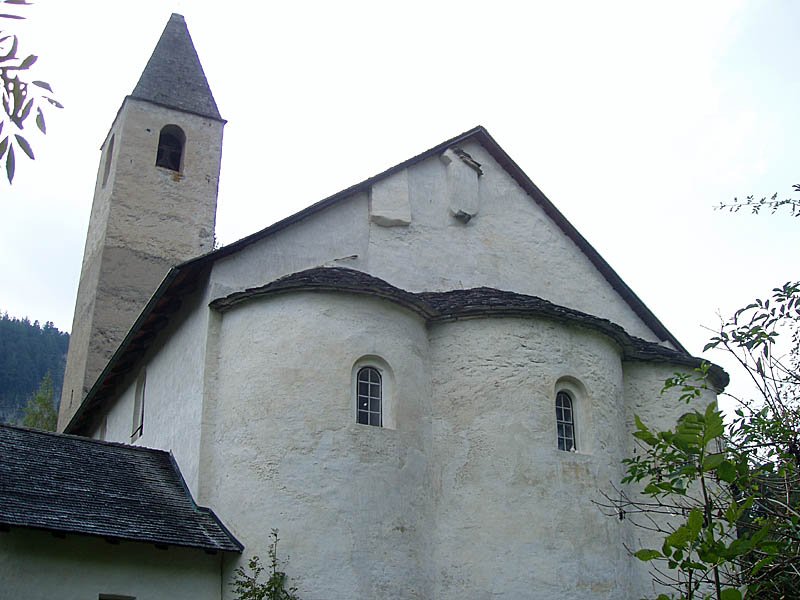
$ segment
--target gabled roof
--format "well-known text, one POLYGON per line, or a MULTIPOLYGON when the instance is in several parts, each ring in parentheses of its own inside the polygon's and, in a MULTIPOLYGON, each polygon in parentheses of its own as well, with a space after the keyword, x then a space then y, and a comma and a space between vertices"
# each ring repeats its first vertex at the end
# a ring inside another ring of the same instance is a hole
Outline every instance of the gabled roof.
POLYGON ((188 30, 183 16, 173 12, 131 96, 171 108, 193 113, 217 120, 222 120, 188 30))
POLYGON ((449 148, 472 142, 480 144, 511 176, 529 196, 578 247, 640 319, 652 330, 659 340, 669 342, 686 360, 694 360, 681 344, 591 245, 540 190, 482 126, 477 126, 389 169, 341 191, 259 231, 212 252, 181 263, 170 270, 93 386, 65 430, 77 433, 86 422, 92 408, 113 393, 114 387, 125 378, 128 368, 146 348, 168 321, 170 315, 180 307, 182 297, 197 287, 201 279, 207 276, 216 261, 234 254, 311 216, 336 205, 355 194, 366 192, 376 183, 396 173, 439 155, 449 148))
POLYGON ((196 506, 172 456, 164 451, 107 442, 4 425, 0 426, 0 525, 41 529, 56 532, 97 536, 112 540, 125 540, 202 549, 208 551, 242 552, 243 546, 225 527, 211 510, 196 506))

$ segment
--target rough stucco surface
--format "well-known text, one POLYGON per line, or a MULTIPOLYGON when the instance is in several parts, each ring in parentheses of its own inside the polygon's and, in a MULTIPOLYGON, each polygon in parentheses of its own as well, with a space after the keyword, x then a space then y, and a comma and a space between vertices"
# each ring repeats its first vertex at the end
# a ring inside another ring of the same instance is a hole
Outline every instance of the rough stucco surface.
POLYGON ((223 124, 218 121, 161 107, 129 97, 124 103, 110 131, 104 150, 98 174, 84 257, 66 369, 58 427, 63 429, 150 297, 172 265, 213 249, 213 241, 223 124), (160 131, 167 124, 177 125, 185 132, 186 141, 181 173, 155 167, 155 160, 160 131), (108 178, 104 183, 106 152, 113 147, 108 178))
MULTIPOLYGON (((509 318, 475 319, 425 326, 420 318, 389 302, 344 294, 299 292, 249 301, 221 315, 214 312, 207 347, 198 503, 213 507, 246 547, 245 554, 265 555, 270 528, 280 528, 283 551, 292 557, 287 570, 305 598, 351 597, 356 598, 541 598, 545 597, 613 599, 646 593, 648 579, 626 554, 622 544, 633 537, 626 523, 603 516, 591 501, 621 477, 620 460, 631 447, 625 421, 631 410, 627 395, 653 392, 664 370, 621 364, 617 347, 599 334, 545 320, 509 318), (372 428, 354 423, 353 367, 371 361, 382 369, 389 393, 385 400, 394 416, 393 428, 372 428), (579 452, 556 451, 553 399, 561 385, 575 395, 579 452), (573 576, 563 577, 565 564, 573 576)), ((178 365, 166 346, 149 360, 148 389, 152 391, 159 363, 178 365)), ((141 440, 162 447, 169 435, 166 429, 141 440)), ((168 400, 150 391, 147 406, 160 402, 168 400)), ((231 564, 222 577, 229 579, 235 565, 231 564)))
POLYGON ((234 290, 261 285, 285 275, 323 264, 343 266, 366 271, 366 254, 369 246, 368 209, 368 194, 358 194, 340 203, 335 207, 310 216, 299 223, 275 233, 214 264, 212 275, 212 283, 227 286, 234 290))
POLYGON ((652 341, 658 340, 582 253, 503 169, 477 144, 467 144, 463 148, 481 164, 483 175, 478 178, 480 210, 466 225, 451 216, 447 201, 449 194, 447 169, 454 165, 474 175, 474 171, 459 161, 446 166, 439 158, 431 158, 407 170, 412 221, 406 228, 386 228, 371 224, 369 237, 368 272, 401 288, 411 291, 440 291, 453 289, 486 286, 539 296, 555 303, 606 318, 621 325, 631 334, 652 341))
POLYGON ((102 594, 129 596, 139 600, 218 600, 220 592, 220 567, 221 555, 209 555, 201 551, 176 548, 157 550, 152 545, 133 543, 110 544, 101 539, 77 536, 58 539, 45 532, 13 528, 10 532, 0 532, 0 597, 4 599, 45 600, 95 600, 102 594))
POLYGON ((204 376, 205 354, 205 338, 209 314, 206 305, 208 300, 201 292, 183 302, 187 309, 180 318, 172 322, 162 338, 163 344, 154 346, 131 376, 118 399, 106 414, 106 440, 130 442, 132 432, 135 385, 140 368, 146 368, 144 422, 141 437, 135 440, 136 445, 166 449, 173 453, 192 496, 197 497, 204 376))
POLYGON ((353 302, 347 295, 303 294, 280 297, 223 314, 219 338, 218 393, 205 443, 209 453, 201 469, 209 475, 203 478, 198 502, 219 506, 234 534, 244 543, 247 552, 262 553, 271 527, 280 528, 284 551, 292 556, 288 569, 305 598, 347 598, 431 598, 430 544, 426 536, 432 526, 430 473, 427 462, 430 455, 428 366, 425 326, 417 317, 378 301, 353 302), (379 355, 392 369, 383 375, 399 383, 389 401, 396 405, 396 430, 356 425, 351 382, 352 367, 360 358, 379 355))
POLYGON ((376 185, 381 207, 400 206, 410 202, 410 224, 399 227, 387 227, 381 219, 371 221, 367 194, 359 194, 255 243, 215 264, 212 280, 239 289, 263 285, 281 276, 327 263, 362 270, 408 291, 436 291, 485 286, 539 296, 555 303, 611 320, 633 335, 651 341, 659 341, 578 248, 479 144, 468 144, 463 147, 481 164, 482 177, 456 157, 448 166, 436 156, 393 175, 376 185), (477 180, 480 211, 466 225, 453 217, 450 205, 452 183, 447 176, 451 166, 477 180), (392 201, 391 193, 401 196, 392 201))
POLYGON ((586 332, 543 321, 511 319, 485 319, 438 325, 431 333, 433 432, 437 498, 436 536, 434 562, 437 569, 435 598, 628 598, 621 571, 625 562, 618 523, 603 517, 591 502, 597 489, 618 478, 621 449, 618 426, 622 410, 622 371, 617 351, 609 342, 586 332), (578 453, 557 451, 553 401, 557 384, 566 377, 578 380, 580 394, 575 394, 578 453))

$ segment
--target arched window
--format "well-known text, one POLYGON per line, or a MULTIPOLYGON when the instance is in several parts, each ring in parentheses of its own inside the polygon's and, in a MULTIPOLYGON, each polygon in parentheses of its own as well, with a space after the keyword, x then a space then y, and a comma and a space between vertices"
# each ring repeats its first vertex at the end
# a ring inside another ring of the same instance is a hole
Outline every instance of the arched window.
POLYGON ((559 450, 568 451, 576 450, 576 442, 573 399, 567 391, 559 391, 556 395, 556 402, 557 444, 559 450))
POLYGON ((181 171, 182 165, 183 154, 186 138, 184 132, 178 127, 174 125, 167 125, 160 131, 156 161, 156 166, 168 169, 174 171, 181 171))
POLYGON ((383 425, 382 414, 382 378, 380 372, 375 367, 363 367, 358 371, 356 381, 356 393, 357 423, 382 427, 383 425))

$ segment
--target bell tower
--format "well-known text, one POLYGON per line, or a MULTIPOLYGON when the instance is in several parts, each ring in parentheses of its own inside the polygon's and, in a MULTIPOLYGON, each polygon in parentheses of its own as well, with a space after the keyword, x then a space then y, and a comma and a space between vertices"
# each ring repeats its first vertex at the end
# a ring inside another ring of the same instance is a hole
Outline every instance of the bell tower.
POLYGON ((172 14, 132 94, 125 98, 103 144, 78 289, 59 414, 58 430, 62 432, 171 266, 213 249, 218 184, 224 125, 182 15, 172 14))

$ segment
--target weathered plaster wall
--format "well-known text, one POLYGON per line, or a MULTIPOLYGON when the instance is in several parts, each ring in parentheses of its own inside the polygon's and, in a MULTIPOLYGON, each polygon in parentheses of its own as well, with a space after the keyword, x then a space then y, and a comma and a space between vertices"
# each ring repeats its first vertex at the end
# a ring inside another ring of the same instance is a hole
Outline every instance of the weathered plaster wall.
POLYGON ((101 539, 78 536, 68 536, 63 539, 54 538, 50 533, 23 529, 13 529, 8 532, 0 532, 0 598, 34 600, 96 600, 102 594, 134 597, 138 600, 220 600, 220 578, 222 555, 209 555, 200 550, 172 547, 161 551, 151 545, 131 542, 112 545, 101 539))
POLYGON ((345 266, 362 270, 410 291, 432 291, 487 286, 540 296, 553 302, 608 319, 623 326, 629 333, 655 342, 657 338, 566 235, 479 144, 466 144, 465 149, 481 164, 482 176, 456 159, 448 164, 437 156, 395 174, 375 185, 369 194, 362 193, 257 242, 214 266, 213 281, 238 289, 262 285, 282 275, 325 264, 345 266), (454 217, 454 203, 476 213, 467 223, 454 217), (473 176, 466 181, 459 180, 455 190, 451 172, 455 165, 473 176), (463 188, 472 182, 474 195, 466 199, 463 188))
MULTIPOLYGON (((173 453, 192 495, 197 498, 198 488, 200 445, 206 339, 209 313, 207 296, 203 291, 184 300, 183 309, 162 333, 144 358, 131 373, 123 392, 107 412, 105 440, 131 444, 136 380, 141 369, 146 369, 144 423, 141 437, 132 442, 138 445, 163 449, 173 453)), ((98 418, 96 427, 101 426, 98 418)))
POLYGON ((475 178, 479 202, 477 213, 466 224, 453 217, 449 201, 450 195, 448 173, 449 166, 438 157, 431 158, 391 177, 407 177, 411 219, 407 227, 386 227, 370 222, 367 271, 399 287, 413 291, 431 291, 486 286, 539 296, 555 303, 606 318, 621 325, 631 334, 653 341, 657 339, 578 248, 478 143, 464 145, 465 150, 481 164, 483 175, 475 178))
POLYGON ((212 506, 245 545, 247 553, 265 554, 270 528, 279 527, 283 551, 292 556, 288 571, 305 598, 431 598, 430 536, 433 520, 430 475, 430 395, 425 324, 416 316, 385 302, 330 293, 305 293, 279 296, 246 303, 222 315, 219 339, 217 401, 210 414, 206 450, 199 502, 212 506), (390 368, 383 376, 397 383, 388 401, 394 405, 395 429, 356 425, 351 375, 354 364, 361 358, 379 355, 390 368))
POLYGON ((275 233, 214 264, 212 279, 215 283, 237 290, 265 284, 281 276, 322 265, 339 266, 365 270, 365 259, 369 243, 368 214, 367 210, 368 200, 366 194, 357 194, 352 197, 342 201, 333 208, 311 215, 302 221, 275 233))
POLYGON ((208 398, 199 501, 215 508, 250 552, 264 555, 270 528, 279 527, 284 551, 292 556, 289 573, 307 598, 328 598, 331 589, 344 598, 592 598, 610 600, 646 592, 646 580, 633 570, 622 543, 631 538, 627 522, 605 517, 592 501, 622 476, 621 460, 629 450, 624 371, 617 346, 595 332, 537 319, 477 319, 429 325, 389 302, 342 294, 305 292, 254 299, 218 316, 214 394, 208 398), (396 414, 393 430, 356 425, 351 368, 363 356, 380 356, 392 371, 390 402, 396 414), (578 453, 557 451, 553 397, 563 385, 575 395, 578 453))
POLYGON ((618 429, 623 416, 622 369, 616 346, 590 332, 540 320, 504 319, 479 319, 436 325, 431 332, 433 431, 437 518, 434 562, 437 570, 434 598, 572 598, 615 599, 631 597, 623 573, 627 559, 621 546, 621 524, 602 515, 591 502, 608 482, 619 478, 622 447, 618 429), (556 390, 566 381, 574 396, 578 452, 557 451, 554 401, 556 390))

